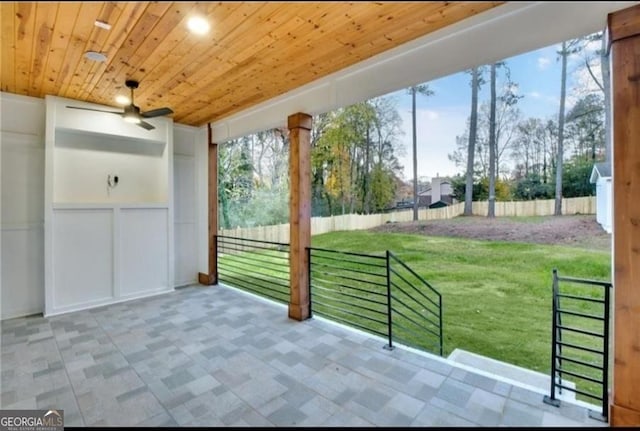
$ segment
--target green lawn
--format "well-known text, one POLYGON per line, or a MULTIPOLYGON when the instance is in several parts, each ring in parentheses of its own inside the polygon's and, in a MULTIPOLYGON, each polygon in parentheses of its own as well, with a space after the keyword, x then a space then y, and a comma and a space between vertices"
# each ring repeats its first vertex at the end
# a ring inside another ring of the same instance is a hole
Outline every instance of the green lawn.
POLYGON ((330 233, 312 237, 312 247, 376 254, 390 250, 441 292, 443 297, 444 335, 444 356, 459 348, 534 370, 546 372, 550 369, 551 307, 552 268, 557 268, 560 275, 610 281, 610 253, 558 246, 397 234, 351 231, 330 233))

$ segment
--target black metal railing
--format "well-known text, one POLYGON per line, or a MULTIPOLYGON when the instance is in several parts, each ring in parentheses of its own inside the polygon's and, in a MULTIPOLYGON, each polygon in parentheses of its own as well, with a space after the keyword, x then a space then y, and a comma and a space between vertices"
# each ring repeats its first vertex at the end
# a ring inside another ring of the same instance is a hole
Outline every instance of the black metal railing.
POLYGON ((310 299, 312 313, 361 330, 391 339, 390 328, 388 324, 389 308, 389 295, 386 257, 314 248, 307 248, 309 267, 310 299))
POLYGON ((438 291, 397 257, 388 251, 383 256, 369 255, 316 248, 308 248, 311 313, 386 338, 388 343, 384 347, 392 350, 394 341, 443 356, 442 320, 442 298, 438 291))
POLYGON ((216 241, 218 272, 219 280, 224 283, 282 303, 288 303, 290 298, 289 251, 289 244, 254 240, 235 237, 222 236, 218 235, 216 241))
POLYGON ((389 281, 391 286, 392 310, 394 333, 398 340, 403 344, 422 349, 443 356, 442 296, 436 289, 391 252, 387 251, 387 258, 389 266, 389 281))
POLYGON ((590 401, 595 400, 601 405, 601 413, 590 411, 590 417, 604 421, 608 421, 609 359, 610 291, 613 285, 609 282, 559 276, 557 270, 553 269, 551 377, 550 395, 544 397, 544 402, 556 406, 560 406, 560 400, 556 398, 563 390, 570 391, 590 401), (567 380, 574 381, 575 387, 569 385, 567 380))

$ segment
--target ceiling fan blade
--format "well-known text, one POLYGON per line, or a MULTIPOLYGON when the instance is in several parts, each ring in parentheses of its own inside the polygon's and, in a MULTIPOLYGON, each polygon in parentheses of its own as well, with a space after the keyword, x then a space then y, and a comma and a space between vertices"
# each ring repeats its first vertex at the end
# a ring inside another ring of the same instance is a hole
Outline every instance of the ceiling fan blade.
POLYGON ((172 114, 173 112, 170 108, 166 107, 164 107, 141 113, 142 118, 150 118, 167 115, 172 114))
POLYGON ((142 127, 147 130, 151 130, 155 129, 155 127, 149 123, 148 123, 144 121, 140 121, 140 122, 136 124, 141 127, 142 127))
POLYGON ((104 110, 96 109, 81 107, 69 106, 65 106, 68 108, 84 110, 99 112, 107 113, 111 113, 115 114, 122 115, 122 112, 112 111, 108 111, 104 110))

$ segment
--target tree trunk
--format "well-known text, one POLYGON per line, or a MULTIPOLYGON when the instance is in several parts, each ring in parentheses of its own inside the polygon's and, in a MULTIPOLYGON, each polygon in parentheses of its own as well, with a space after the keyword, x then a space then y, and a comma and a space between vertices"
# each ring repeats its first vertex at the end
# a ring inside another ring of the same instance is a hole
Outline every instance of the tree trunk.
POLYGON ((491 83, 490 115, 489 130, 489 187, 488 210, 487 216, 491 218, 495 217, 495 189, 496 167, 496 150, 497 146, 496 133, 496 65, 495 63, 491 65, 490 77, 491 83))
POLYGON ((227 229, 231 228, 230 221, 227 195, 225 191, 221 190, 219 194, 219 198, 220 208, 222 215, 223 229, 227 229))
POLYGON ((371 190, 370 177, 370 130, 368 124, 367 126, 366 135, 364 168, 363 177, 363 184, 364 182, 363 193, 364 198, 363 207, 363 211, 366 215, 370 213, 371 190))
POLYGON ((465 194, 464 215, 469 217, 473 214, 472 210, 473 196, 473 185, 474 163, 475 148, 477 131, 478 96, 479 72, 477 67, 472 70, 472 93, 470 123, 470 127, 468 145, 467 165, 466 176, 465 194))
POLYGON ((601 69, 604 98, 605 120, 605 163, 612 163, 612 125, 611 88, 611 75, 610 70, 609 55, 606 43, 606 39, 603 34, 601 49, 601 69))
POLYGON ((568 52, 566 42, 563 42, 561 55, 562 59, 561 84, 560 105, 558 123, 558 139, 556 165, 555 205, 553 214, 557 216, 562 215, 562 184, 563 162, 563 144, 564 134, 565 112, 566 86, 566 73, 568 52))
POLYGON ((416 94, 417 90, 415 86, 411 88, 412 102, 412 126, 413 148, 413 201, 413 221, 418 221, 418 189, 417 166, 417 140, 416 117, 416 94))
POLYGON ((547 184, 547 156, 546 139, 544 143, 543 158, 543 183, 546 184, 547 184))

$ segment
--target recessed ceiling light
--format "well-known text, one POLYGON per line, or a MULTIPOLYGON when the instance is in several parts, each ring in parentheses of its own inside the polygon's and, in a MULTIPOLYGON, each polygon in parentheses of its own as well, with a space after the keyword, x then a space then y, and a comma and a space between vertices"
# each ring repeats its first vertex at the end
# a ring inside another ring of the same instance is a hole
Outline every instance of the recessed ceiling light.
POLYGON ((115 99, 116 103, 120 104, 121 105, 127 105, 130 103, 130 99, 126 96, 122 95, 117 95, 115 99))
POLYGON ((207 33, 209 31, 210 27, 209 23, 202 17, 198 16, 193 16, 188 20, 187 25, 190 31, 196 34, 202 35, 207 33))
POLYGON ((85 57, 88 59, 93 61, 104 62, 108 59, 107 58, 103 53, 92 51, 89 51, 85 52, 85 57))

